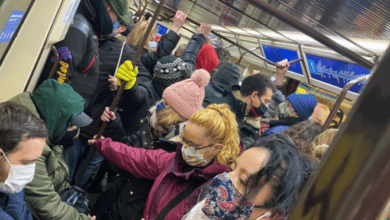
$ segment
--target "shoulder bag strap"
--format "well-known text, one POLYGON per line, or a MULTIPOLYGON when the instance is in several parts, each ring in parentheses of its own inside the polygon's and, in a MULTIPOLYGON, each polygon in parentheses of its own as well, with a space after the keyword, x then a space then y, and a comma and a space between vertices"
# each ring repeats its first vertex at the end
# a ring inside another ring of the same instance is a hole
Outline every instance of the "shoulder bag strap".
POLYGON ((122 56, 124 47, 126 42, 123 42, 119 58, 117 64, 116 69, 114 75, 115 78, 116 76, 117 71, 119 67, 119 66, 122 56))
POLYGON ((205 181, 193 181, 186 189, 170 201, 157 216, 155 219, 156 220, 163 220, 170 211, 175 207, 182 201, 186 198, 200 186, 205 181))

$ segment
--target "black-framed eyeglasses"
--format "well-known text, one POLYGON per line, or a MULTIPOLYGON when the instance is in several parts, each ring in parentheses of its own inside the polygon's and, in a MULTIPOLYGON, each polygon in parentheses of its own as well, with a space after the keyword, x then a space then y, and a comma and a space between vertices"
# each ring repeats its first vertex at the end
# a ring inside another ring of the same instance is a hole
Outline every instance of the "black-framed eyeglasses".
POLYGON ((197 149, 195 150, 199 150, 210 147, 215 145, 216 144, 207 145, 209 146, 200 147, 187 141, 183 136, 180 136, 180 138, 182 142, 184 145, 189 145, 187 146, 197 149))

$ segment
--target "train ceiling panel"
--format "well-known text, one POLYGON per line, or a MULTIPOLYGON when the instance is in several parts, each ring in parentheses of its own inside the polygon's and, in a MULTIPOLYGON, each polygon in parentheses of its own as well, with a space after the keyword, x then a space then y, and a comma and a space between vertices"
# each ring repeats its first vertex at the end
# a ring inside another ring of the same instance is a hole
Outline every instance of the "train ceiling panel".
MULTIPOLYGON (((273 0, 263 0, 274 6, 285 13, 291 15, 341 44, 357 52, 370 56, 380 56, 389 45, 390 33, 390 1, 386 0, 273 0)), ((302 44, 314 46, 322 46, 321 44, 298 30, 286 24, 275 17, 265 12, 251 4, 261 0, 167 0, 165 5, 184 11, 193 19, 200 22, 208 22, 213 25, 213 29, 221 33, 237 34, 253 38, 258 38, 279 41, 283 41, 296 44, 302 44)))

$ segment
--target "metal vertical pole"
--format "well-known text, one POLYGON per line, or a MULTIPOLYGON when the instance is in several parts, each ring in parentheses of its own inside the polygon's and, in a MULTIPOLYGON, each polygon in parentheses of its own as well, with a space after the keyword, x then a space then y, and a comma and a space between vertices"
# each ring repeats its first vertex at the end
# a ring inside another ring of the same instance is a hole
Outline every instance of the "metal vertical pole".
MULTIPOLYGON (((158 6, 152 19, 137 50, 132 62, 134 66, 135 64, 139 58, 143 49, 143 45, 149 40, 149 34, 153 28, 158 17, 163 7, 165 0, 161 0, 159 6, 158 6)), ((93 153, 95 149, 94 145, 90 146, 90 150, 86 160, 84 163, 76 181, 75 185, 79 185, 85 172, 90 161, 93 153)), ((115 108, 120 98, 121 94, 122 94, 127 83, 127 82, 122 81, 121 85, 111 105, 110 110, 111 112, 115 108)), ((107 122, 104 122, 99 131, 97 136, 98 140, 102 135, 107 125, 107 122)))

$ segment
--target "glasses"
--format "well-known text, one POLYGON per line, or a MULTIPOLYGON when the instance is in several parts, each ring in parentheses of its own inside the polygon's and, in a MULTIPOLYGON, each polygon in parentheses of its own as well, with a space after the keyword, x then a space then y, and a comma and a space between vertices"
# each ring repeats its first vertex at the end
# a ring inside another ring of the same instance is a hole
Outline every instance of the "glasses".
POLYGON ((188 145, 188 146, 197 149, 195 150, 199 150, 213 146, 214 144, 209 145, 204 147, 200 147, 197 145, 193 144, 189 142, 182 136, 180 138, 183 144, 186 146, 188 145))

